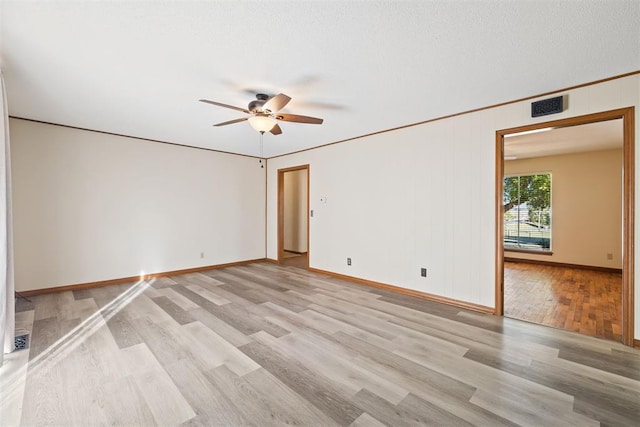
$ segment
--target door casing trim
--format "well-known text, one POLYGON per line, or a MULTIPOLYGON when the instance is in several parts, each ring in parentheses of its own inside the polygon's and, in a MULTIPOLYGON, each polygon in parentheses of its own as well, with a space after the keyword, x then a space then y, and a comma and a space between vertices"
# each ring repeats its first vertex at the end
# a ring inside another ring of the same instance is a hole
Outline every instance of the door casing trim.
POLYGON ((622 298, 622 343, 628 346, 634 346, 634 249, 635 227, 634 219, 635 203, 635 106, 625 108, 523 126, 496 131, 496 138, 495 215, 496 238, 495 247, 495 315, 504 315, 504 266, 503 225, 503 192, 504 158, 503 142, 505 135, 549 127, 556 128, 573 126, 618 119, 623 119, 623 223, 622 298))
POLYGON ((310 228, 309 214, 310 190, 310 165, 308 164, 280 169, 277 172, 277 195, 278 199, 277 228, 277 260, 280 264, 284 258, 284 173, 302 170, 307 170, 307 198, 306 202, 307 228, 307 262, 306 269, 309 270, 310 248, 309 232, 310 228))

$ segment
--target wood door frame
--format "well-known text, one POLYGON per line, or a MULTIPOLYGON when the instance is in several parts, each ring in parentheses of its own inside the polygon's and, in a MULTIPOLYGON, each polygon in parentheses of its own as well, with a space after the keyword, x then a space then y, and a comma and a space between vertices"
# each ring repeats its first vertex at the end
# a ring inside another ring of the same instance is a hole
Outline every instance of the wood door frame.
POLYGON ((618 119, 623 119, 623 229, 622 318, 622 343, 629 346, 634 346, 634 243, 635 227, 634 220, 635 178, 635 126, 634 122, 635 114, 635 107, 630 107, 575 117, 528 125, 496 131, 496 168, 495 221, 496 233, 495 256, 496 261, 495 270, 496 277, 495 292, 495 315, 504 315, 504 293, 503 192, 504 156, 503 143, 505 135, 549 127, 556 128, 573 126, 618 119))
POLYGON ((277 233, 278 248, 277 251, 277 260, 280 264, 284 258, 284 173, 302 170, 307 170, 307 197, 306 204, 307 226, 307 263, 306 268, 309 269, 310 249, 309 231, 310 223, 309 219, 310 193, 310 168, 309 164, 306 164, 287 168, 278 169, 277 173, 278 179, 277 184, 278 188, 277 193, 278 200, 277 233))

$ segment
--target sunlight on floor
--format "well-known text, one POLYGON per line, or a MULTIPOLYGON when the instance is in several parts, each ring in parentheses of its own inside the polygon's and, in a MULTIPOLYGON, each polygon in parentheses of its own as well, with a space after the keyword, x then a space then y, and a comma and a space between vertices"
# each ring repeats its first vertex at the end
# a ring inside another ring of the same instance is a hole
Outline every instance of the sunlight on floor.
POLYGON ((3 425, 18 425, 22 407, 18 407, 22 399, 28 369, 30 375, 40 370, 50 369, 67 356, 71 352, 102 327, 106 326, 106 322, 114 316, 148 288, 156 279, 152 279, 148 282, 141 280, 136 283, 109 303, 97 311, 30 361, 28 359, 29 351, 19 351, 9 354, 4 365, 0 369, 0 412, 3 425))

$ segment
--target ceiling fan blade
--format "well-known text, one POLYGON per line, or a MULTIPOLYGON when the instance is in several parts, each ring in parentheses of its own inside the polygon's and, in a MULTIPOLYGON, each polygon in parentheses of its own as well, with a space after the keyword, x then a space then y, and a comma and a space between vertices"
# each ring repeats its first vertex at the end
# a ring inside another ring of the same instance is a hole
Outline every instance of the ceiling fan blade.
POLYGON ((243 112, 248 114, 252 113, 248 110, 244 108, 237 107, 213 101, 202 99, 198 101, 218 106, 235 110, 243 112))
POLYGON ((277 135, 282 134, 282 131, 278 124, 275 124, 273 128, 269 131, 274 135, 277 135))
POLYGON ((278 111, 284 107, 291 99, 290 97, 281 93, 271 98, 264 104, 263 109, 268 110, 273 113, 278 111))
POLYGON ((274 117, 278 120, 310 124, 322 124, 324 119, 312 117, 299 115, 289 114, 278 114, 274 117))
POLYGON ((237 123, 248 120, 248 118, 238 118, 240 119, 236 119, 220 123, 213 125, 214 126, 223 126, 231 124, 237 123))

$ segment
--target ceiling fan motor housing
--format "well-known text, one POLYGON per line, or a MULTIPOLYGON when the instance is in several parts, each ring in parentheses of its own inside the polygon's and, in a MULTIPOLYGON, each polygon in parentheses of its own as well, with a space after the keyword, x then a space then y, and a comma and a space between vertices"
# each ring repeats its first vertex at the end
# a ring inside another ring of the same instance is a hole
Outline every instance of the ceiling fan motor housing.
POLYGON ((269 97, 268 95, 264 94, 256 94, 256 100, 251 101, 248 105, 248 110, 254 113, 258 112, 262 112, 264 104, 268 101, 269 97))

